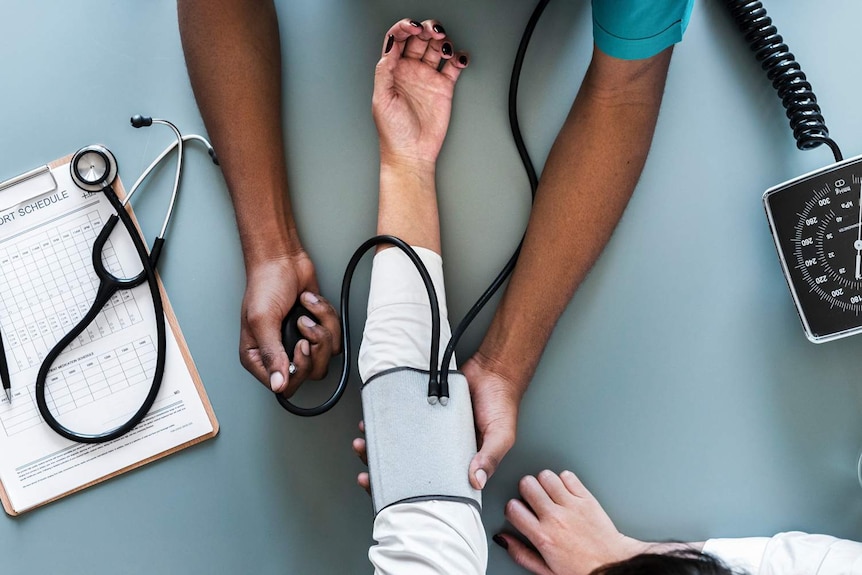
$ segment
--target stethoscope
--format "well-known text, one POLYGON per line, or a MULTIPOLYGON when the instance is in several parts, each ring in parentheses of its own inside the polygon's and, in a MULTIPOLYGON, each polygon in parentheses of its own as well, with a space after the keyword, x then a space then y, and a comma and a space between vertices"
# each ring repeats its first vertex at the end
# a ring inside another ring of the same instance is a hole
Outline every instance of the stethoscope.
POLYGON ((178 193, 183 161, 184 143, 191 140, 199 141, 206 147, 214 163, 218 164, 213 148, 206 139, 198 135, 183 136, 174 124, 169 121, 136 115, 131 118, 131 125, 136 128, 158 124, 167 125, 174 133, 176 140, 161 153, 140 176, 124 199, 120 200, 113 188, 118 171, 116 157, 102 145, 87 146, 75 153, 70 164, 72 180, 84 191, 104 193, 115 211, 108 219, 96 238, 92 250, 92 264, 99 283, 93 303, 85 315, 48 353, 42 363, 36 381, 36 401, 41 416, 52 429, 65 438, 82 443, 102 443, 118 438, 134 428, 146 416, 153 404, 160 389, 164 372, 166 349, 166 328, 163 303, 156 274, 156 267, 164 245, 166 231, 170 222, 178 193), (58 357, 95 319, 114 294, 121 290, 129 290, 148 283, 155 313, 157 337, 157 356, 155 369, 148 393, 140 406, 128 420, 116 427, 102 433, 84 433, 75 431, 61 424, 50 411, 46 399, 46 382, 50 369, 58 357), (163 225, 149 252, 141 233, 136 226, 126 208, 131 198, 143 182, 156 167, 173 149, 177 148, 177 162, 172 192, 163 225), (142 265, 142 271, 131 278, 118 278, 105 268, 102 258, 104 248, 118 222, 122 223, 132 242, 142 265))

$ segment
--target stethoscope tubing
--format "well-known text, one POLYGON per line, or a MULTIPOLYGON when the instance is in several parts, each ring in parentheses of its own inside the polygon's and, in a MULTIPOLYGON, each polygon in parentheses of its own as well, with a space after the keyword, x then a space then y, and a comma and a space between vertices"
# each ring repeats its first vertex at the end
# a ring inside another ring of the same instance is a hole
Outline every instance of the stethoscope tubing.
MULTIPOLYGON (((195 134, 183 136, 173 124, 168 121, 137 116, 132 118, 132 126, 137 127, 158 123, 170 126, 177 139, 160 153, 134 184, 124 199, 120 200, 109 181, 101 188, 115 211, 108 219, 93 244, 92 262, 99 284, 93 303, 85 315, 48 353, 40 366, 35 388, 37 408, 48 426, 62 437, 81 443, 101 443, 117 439, 130 431, 144 419, 154 403, 162 384, 166 357, 166 325, 163 302, 156 272, 158 260, 164 244, 164 238, 176 202, 181 174, 184 142, 196 139, 205 145, 214 163, 219 164, 211 144, 203 137, 195 134), (60 354, 93 322, 104 306, 117 291, 131 289, 145 283, 149 285, 156 321, 157 352, 155 369, 149 391, 140 406, 126 422, 106 432, 94 434, 81 433, 65 427, 53 415, 47 405, 46 384, 49 371, 60 354), (126 208, 132 196, 157 165, 176 148, 178 155, 174 184, 162 229, 149 252, 141 233, 126 208), (119 221, 128 233, 142 265, 142 271, 132 278, 119 278, 110 273, 104 266, 102 255, 106 243, 119 221)), ((116 175, 116 159, 113 163, 112 171, 116 175)))
POLYGON ((49 427, 63 437, 80 443, 102 443, 116 439, 126 434, 142 421, 153 405, 160 389, 164 372, 166 348, 166 329, 163 305, 154 267, 146 247, 133 221, 110 185, 102 190, 116 211, 111 216, 94 244, 93 253, 94 266, 100 278, 100 282, 93 304, 88 312, 48 353, 42 363, 36 381, 35 391, 37 406, 41 415, 49 427), (78 337, 92 322, 112 295, 121 289, 129 289, 142 284, 144 280, 149 284, 156 320, 157 342, 157 356, 155 369, 151 385, 146 397, 138 409, 127 421, 111 430, 102 433, 90 434, 74 431, 62 425, 48 408, 46 394, 46 382, 50 369, 58 357, 74 339, 78 337), (143 272, 133 278, 125 279, 117 278, 107 272, 101 264, 101 249, 118 220, 128 232, 143 266, 143 272), (98 257, 99 265, 95 266, 98 257))

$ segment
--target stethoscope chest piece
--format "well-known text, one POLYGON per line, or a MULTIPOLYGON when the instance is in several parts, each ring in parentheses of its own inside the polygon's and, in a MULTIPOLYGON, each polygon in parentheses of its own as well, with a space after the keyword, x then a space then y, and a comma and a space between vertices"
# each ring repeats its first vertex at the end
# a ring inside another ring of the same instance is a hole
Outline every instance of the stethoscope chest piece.
POLYGON ((116 177, 118 171, 116 158, 108 149, 100 145, 92 145, 81 149, 75 153, 70 164, 72 177, 75 183, 84 190, 94 192, 99 191, 112 184, 116 177))

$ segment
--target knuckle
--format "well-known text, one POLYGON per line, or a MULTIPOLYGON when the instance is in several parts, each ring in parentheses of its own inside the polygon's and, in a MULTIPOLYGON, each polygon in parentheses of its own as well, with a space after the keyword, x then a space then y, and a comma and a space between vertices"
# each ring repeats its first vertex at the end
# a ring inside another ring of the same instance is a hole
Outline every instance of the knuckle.
POLYGON ((249 310, 246 315, 246 321, 250 329, 254 332, 266 324, 269 318, 269 315, 258 310, 249 310))
POLYGON ((324 364, 316 366, 312 371, 311 378, 316 380, 320 380, 324 378, 328 375, 328 363, 324 363, 324 364))
POLYGON ((530 542, 541 552, 553 547, 553 540, 544 530, 539 530, 538 533, 534 534, 530 542))
POLYGON ((277 359, 278 355, 275 351, 271 350, 261 350, 260 357, 261 361, 265 368, 269 369, 273 365, 277 359))
POLYGON ((529 554, 525 548, 520 547, 512 549, 510 545, 510 555, 515 563, 524 568, 528 568, 529 554))
MULTIPOLYGON (((499 437, 501 448, 498 456, 494 457, 500 459, 514 446, 516 438, 516 434, 513 428, 507 428, 499 432, 499 437)), ((499 463, 498 459, 497 463, 499 463)))

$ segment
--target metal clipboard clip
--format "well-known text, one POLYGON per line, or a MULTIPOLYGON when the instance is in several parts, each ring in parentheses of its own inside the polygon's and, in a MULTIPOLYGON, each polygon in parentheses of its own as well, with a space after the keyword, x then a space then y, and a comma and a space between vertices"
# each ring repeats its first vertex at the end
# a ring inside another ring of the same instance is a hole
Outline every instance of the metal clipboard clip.
POLYGON ((0 213, 30 199, 57 190, 58 185, 48 165, 45 165, 0 183, 0 213))

